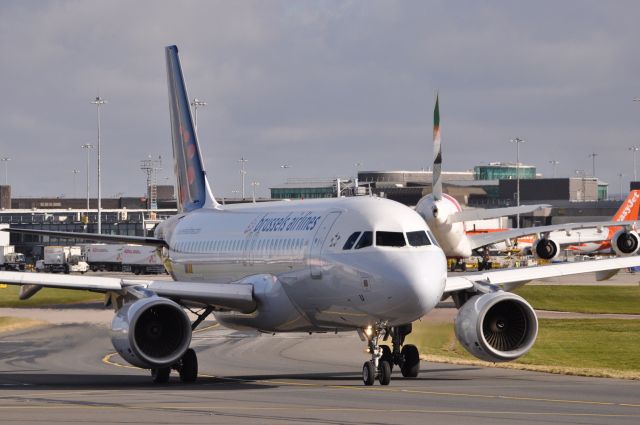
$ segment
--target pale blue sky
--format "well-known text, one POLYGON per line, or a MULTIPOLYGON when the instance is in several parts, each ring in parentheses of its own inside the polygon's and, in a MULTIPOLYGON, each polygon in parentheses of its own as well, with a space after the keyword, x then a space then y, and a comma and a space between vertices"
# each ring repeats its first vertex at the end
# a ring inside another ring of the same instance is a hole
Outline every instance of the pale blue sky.
POLYGON ((73 168, 80 169, 76 193, 84 197, 85 156, 79 145, 95 142, 95 107, 88 102, 98 93, 110 102, 103 108, 103 194, 144 194, 144 176, 138 162, 150 154, 166 159, 160 183, 171 175, 171 150, 163 47, 178 44, 190 94, 210 104, 199 112, 201 144, 216 194, 229 195, 240 188, 239 157, 247 157, 247 181, 261 181, 260 194, 289 177, 328 177, 353 175, 356 161, 366 170, 426 168, 430 166, 433 90, 440 89, 444 170, 466 170, 481 162, 515 160, 515 147, 507 142, 516 136, 525 139, 520 158, 550 176, 550 160, 559 160, 558 174, 568 175, 581 168, 591 174, 590 152, 597 152, 597 175, 610 183, 610 192, 618 192, 618 172, 633 175, 633 162, 628 147, 640 143, 640 102, 631 101, 640 94, 640 59, 638 53, 640 3, 632 1, 521 1, 198 1, 176 2, 142 1, 3 1, 0 5, 0 93, 0 156, 10 156, 9 178, 16 196, 73 194, 73 168))

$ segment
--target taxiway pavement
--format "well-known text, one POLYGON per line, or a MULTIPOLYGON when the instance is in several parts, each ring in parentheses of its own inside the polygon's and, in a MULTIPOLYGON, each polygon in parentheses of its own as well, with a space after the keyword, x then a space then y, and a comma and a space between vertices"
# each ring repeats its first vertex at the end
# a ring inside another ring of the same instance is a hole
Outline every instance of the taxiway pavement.
POLYGON ((264 335, 225 330, 214 324, 194 335, 193 346, 199 354, 200 376, 197 384, 183 385, 175 375, 168 385, 152 385, 148 372, 129 367, 112 351, 106 326, 91 324, 69 324, 52 326, 1 336, 0 341, 0 420, 3 424, 48 423, 168 423, 351 424, 469 424, 537 424, 541 423, 600 424, 640 424, 640 382, 620 380, 563 376, 523 371, 423 363, 419 379, 403 379, 396 370, 390 386, 363 387, 360 376, 361 366, 366 359, 364 346, 355 334, 323 335, 290 334, 264 335))

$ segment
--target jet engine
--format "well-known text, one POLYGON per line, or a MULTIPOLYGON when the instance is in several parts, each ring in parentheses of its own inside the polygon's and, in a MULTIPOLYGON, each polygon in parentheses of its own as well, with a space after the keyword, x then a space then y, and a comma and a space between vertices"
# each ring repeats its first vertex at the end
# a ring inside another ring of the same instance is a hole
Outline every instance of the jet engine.
POLYGON ((551 260, 557 257, 560 251, 557 243, 550 239, 546 238, 541 238, 536 240, 531 249, 534 256, 541 259, 547 260, 551 260))
POLYGON ((181 358, 189 347, 192 333, 190 320, 182 308, 176 303, 168 299, 156 296, 150 296, 124 305, 117 313, 112 321, 111 336, 113 346, 124 360, 135 366, 148 369, 166 367, 173 365, 181 358))
POLYGON ((622 256, 626 256, 634 254, 638 250, 640 243, 640 239, 637 233, 634 231, 619 230, 619 231, 615 233, 611 240, 611 246, 613 250, 617 255, 622 256))
POLYGON ((538 328, 538 322, 534 310, 523 298, 508 292, 499 291, 471 297, 460 309, 455 320, 455 331, 457 338, 466 350, 479 359, 492 362, 502 362, 515 360, 528 352, 536 340, 538 328))

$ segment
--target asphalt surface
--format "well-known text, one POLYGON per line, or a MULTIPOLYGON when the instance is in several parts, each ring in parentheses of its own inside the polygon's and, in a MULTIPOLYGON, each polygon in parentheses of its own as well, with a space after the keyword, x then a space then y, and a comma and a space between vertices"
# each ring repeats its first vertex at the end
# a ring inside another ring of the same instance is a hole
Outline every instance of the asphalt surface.
POLYGON ((511 370, 423 363, 420 378, 404 379, 395 371, 390 386, 363 387, 360 374, 362 364, 366 359, 364 346, 354 334, 327 335, 285 334, 273 336, 225 330, 213 324, 194 335, 193 346, 199 354, 200 374, 198 382, 190 385, 181 384, 175 375, 168 385, 152 385, 148 372, 129 367, 114 353, 109 340, 109 331, 103 325, 67 324, 4 335, 0 338, 0 422, 4 424, 47 423, 168 423, 353 424, 426 424, 541 424, 558 423, 581 424, 640 424, 640 382, 608 379, 573 377, 511 370))

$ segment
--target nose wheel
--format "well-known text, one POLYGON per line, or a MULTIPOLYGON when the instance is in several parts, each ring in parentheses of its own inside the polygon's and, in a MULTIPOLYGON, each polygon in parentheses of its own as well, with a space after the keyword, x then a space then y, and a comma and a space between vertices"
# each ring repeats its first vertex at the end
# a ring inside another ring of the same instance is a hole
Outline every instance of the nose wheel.
POLYGON ((416 346, 411 344, 403 345, 405 337, 411 332, 411 324, 402 326, 389 328, 383 325, 378 325, 359 331, 361 338, 368 343, 368 351, 371 355, 371 359, 364 363, 362 371, 363 383, 367 386, 374 385, 376 378, 380 385, 389 385, 391 378, 391 374, 394 365, 398 365, 403 376, 407 378, 414 378, 418 376, 420 365, 420 361, 419 352, 416 346), (387 345, 379 345, 380 339, 385 340, 391 335, 392 348, 387 345))

